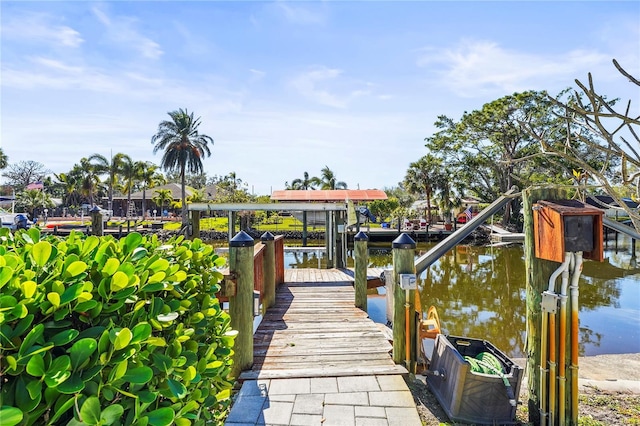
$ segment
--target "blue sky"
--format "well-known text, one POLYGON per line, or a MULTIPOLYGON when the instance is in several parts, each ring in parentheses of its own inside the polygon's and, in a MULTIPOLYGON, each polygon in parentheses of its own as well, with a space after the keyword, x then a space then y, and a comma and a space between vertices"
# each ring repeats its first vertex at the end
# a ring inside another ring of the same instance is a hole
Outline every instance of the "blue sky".
POLYGON ((517 91, 546 90, 555 94, 592 74, 600 93, 640 103, 639 91, 618 74, 610 61, 614 58, 637 77, 640 73, 640 2, 591 1, 587 2, 429 2, 305 2, 125 1, 103 2, 75 1, 0 1, 1 54, 1 146, 11 162, 38 160, 54 173, 66 172, 84 156, 125 152, 135 160, 160 162, 161 154, 153 155, 150 138, 169 111, 184 107, 202 118, 201 132, 213 137, 212 156, 202 161, 209 175, 224 175, 234 171, 254 194, 268 194, 304 174, 317 175, 326 164, 350 189, 394 187, 404 176, 409 164, 427 153, 423 139, 432 134, 438 114, 458 120, 464 112, 481 108, 483 104, 517 91))

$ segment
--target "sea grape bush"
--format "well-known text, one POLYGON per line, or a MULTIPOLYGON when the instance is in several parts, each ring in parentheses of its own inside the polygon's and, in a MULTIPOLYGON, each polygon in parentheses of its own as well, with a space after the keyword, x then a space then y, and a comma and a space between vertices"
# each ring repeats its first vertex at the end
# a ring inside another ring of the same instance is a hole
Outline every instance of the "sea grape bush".
POLYGON ((12 234, 4 227, 0 232, 0 422, 2 426, 25 425, 138 425, 142 426, 222 424, 230 405, 232 349, 236 332, 230 329, 230 318, 221 308, 215 296, 222 276, 217 270, 225 261, 214 254, 213 248, 199 240, 189 241, 180 236, 162 243, 155 235, 147 237, 135 232, 119 240, 109 236, 99 237, 73 233, 66 238, 42 235, 37 227, 12 234))

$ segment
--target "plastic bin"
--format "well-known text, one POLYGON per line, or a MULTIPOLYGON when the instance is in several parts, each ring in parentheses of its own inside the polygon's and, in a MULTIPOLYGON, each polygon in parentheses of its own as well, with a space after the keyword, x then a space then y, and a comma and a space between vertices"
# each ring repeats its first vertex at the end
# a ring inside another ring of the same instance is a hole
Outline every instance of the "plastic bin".
POLYGON ((499 376, 473 372, 469 363, 465 361, 464 356, 474 357, 483 352, 488 352, 495 356, 502 364, 504 374, 510 384, 516 400, 519 394, 523 370, 488 341, 454 336, 446 336, 441 334, 437 336, 427 379, 428 384, 449 418, 455 422, 479 424, 515 424, 516 407, 512 405, 503 379, 499 376))

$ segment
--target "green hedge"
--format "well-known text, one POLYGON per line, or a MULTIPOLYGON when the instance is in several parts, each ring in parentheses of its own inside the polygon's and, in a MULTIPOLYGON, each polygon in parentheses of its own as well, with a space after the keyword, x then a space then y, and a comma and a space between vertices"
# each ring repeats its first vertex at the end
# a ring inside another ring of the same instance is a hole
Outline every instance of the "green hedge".
POLYGON ((155 235, 146 237, 134 232, 121 240, 73 233, 65 239, 41 235, 37 227, 12 234, 4 227, 0 233, 0 366, 1 394, 0 425, 171 425, 222 424, 230 406, 232 348, 236 332, 230 329, 230 318, 221 308, 215 296, 222 275, 215 269, 225 262, 215 255, 211 246, 179 237, 161 243, 155 235))

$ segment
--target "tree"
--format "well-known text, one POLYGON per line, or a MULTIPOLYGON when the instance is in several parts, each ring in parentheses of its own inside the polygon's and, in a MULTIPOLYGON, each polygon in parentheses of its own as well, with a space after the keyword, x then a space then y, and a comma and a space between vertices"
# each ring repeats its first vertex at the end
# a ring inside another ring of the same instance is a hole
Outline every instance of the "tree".
POLYGON ((431 200, 435 190, 440 184, 442 176, 443 164, 441 159, 431 154, 424 156, 417 161, 410 164, 409 168, 406 173, 404 181, 407 191, 416 195, 420 198, 424 198, 427 202, 427 218, 431 222, 431 200))
POLYGON ((247 188, 247 184, 237 177, 235 172, 230 172, 229 175, 217 177, 217 181, 214 183, 216 186, 216 201, 220 203, 236 203, 247 202, 251 199, 247 188))
POLYGON ((35 161, 30 160, 28 161, 24 161, 14 164, 8 164, 2 175, 8 180, 7 184, 12 187, 18 192, 22 190, 31 183, 39 182, 43 181, 46 175, 51 173, 46 167, 45 165, 35 161))
POLYGON ((167 171, 179 170, 181 182, 182 222, 184 229, 188 226, 189 222, 186 199, 186 173, 203 173, 202 157, 211 155, 208 143, 215 143, 209 135, 199 134, 198 129, 201 123, 200 117, 196 118, 186 110, 179 109, 168 113, 172 120, 164 120, 159 124, 157 133, 152 137, 151 142, 155 144, 153 152, 165 150, 161 161, 161 167, 167 171))
POLYGON ((385 221, 400 205, 398 199, 394 197, 390 197, 385 200, 375 200, 369 203, 368 207, 372 214, 377 217, 382 221, 385 221))
MULTIPOLYGON (((155 196, 152 197, 152 201, 163 210, 164 210, 165 203, 167 205, 173 201, 173 196, 171 190, 167 189, 156 189, 154 192, 155 196)), ((162 211, 161 216, 162 218, 162 211)))
POLYGON ((146 210, 146 190, 151 189, 157 186, 162 185, 166 183, 166 178, 162 174, 158 172, 158 166, 150 162, 144 162, 140 164, 139 177, 139 184, 141 185, 143 193, 142 204, 142 213, 144 218, 146 210))
MULTIPOLYGON (((622 199, 621 193, 632 195, 638 200, 640 196, 640 157, 638 149, 640 145, 640 116, 632 115, 631 100, 620 110, 613 109, 617 102, 608 100, 605 96, 596 92, 591 73, 588 73, 588 84, 583 84, 579 79, 574 80, 579 89, 574 90, 572 95, 566 97, 548 98, 554 107, 554 113, 557 119, 555 127, 547 129, 538 129, 530 119, 523 119, 521 123, 525 131, 539 143, 544 158, 558 165, 558 160, 562 161, 573 175, 575 184, 581 193, 589 189, 586 184, 596 184, 598 188, 613 198, 615 204, 629 215, 635 229, 640 231, 640 215, 637 209, 630 208, 622 199), (559 139, 555 137, 559 133, 565 136, 559 139)), ((613 63, 619 73, 633 85, 635 90, 631 90, 626 93, 638 93, 640 81, 629 73, 614 59, 613 63)))
POLYGON ((342 181, 337 181, 335 174, 327 165, 321 171, 321 175, 315 183, 319 184, 321 189, 324 190, 347 189, 347 184, 342 181))
MULTIPOLYGON (((208 177, 206 171, 201 173, 194 174, 186 173, 185 179, 186 185, 195 189, 201 189, 205 188, 210 180, 208 177)), ((179 183, 181 180, 179 170, 174 171, 166 173, 166 182, 174 182, 179 183)))
POLYGON ((8 157, 4 152, 2 148, 0 148, 0 169, 5 169, 8 165, 8 157))
POLYGON ((308 172, 305 171, 302 178, 295 179, 291 182, 290 189, 295 190, 313 190, 317 185, 321 184, 320 180, 316 177, 310 177, 308 172))
POLYGON ((32 218, 37 217, 37 209, 52 208, 55 206, 49 195, 45 192, 39 189, 29 189, 23 191, 18 194, 16 202, 17 206, 20 208, 30 212, 32 218))
POLYGON ((120 185, 120 189, 122 192, 127 194, 127 217, 129 217, 131 202, 131 193, 140 179, 142 168, 144 163, 137 161, 133 161, 130 157, 126 155, 122 157, 121 169, 122 177, 122 182, 120 185))
MULTIPOLYGON (((529 119, 535 128, 548 128, 555 118, 550 114, 551 104, 545 92, 528 91, 507 96, 486 104, 478 111, 465 112, 458 123, 445 116, 440 116, 435 124, 440 130, 432 136, 425 139, 427 148, 444 159, 445 168, 453 167, 459 171, 459 178, 466 182, 470 190, 483 200, 492 200, 508 190, 516 183, 522 186, 528 186, 535 162, 527 161, 533 159, 538 151, 536 142, 520 125, 521 120, 529 119)), ((503 225, 510 221, 511 207, 507 204, 503 218, 503 225)))
POLYGON ((113 188, 119 184, 119 176, 122 172, 123 162, 129 158, 126 154, 118 153, 114 156, 112 156, 110 160, 103 156, 96 153, 87 158, 96 172, 101 175, 106 174, 108 175, 106 183, 108 187, 108 198, 109 196, 108 207, 109 210, 113 209, 113 188))

